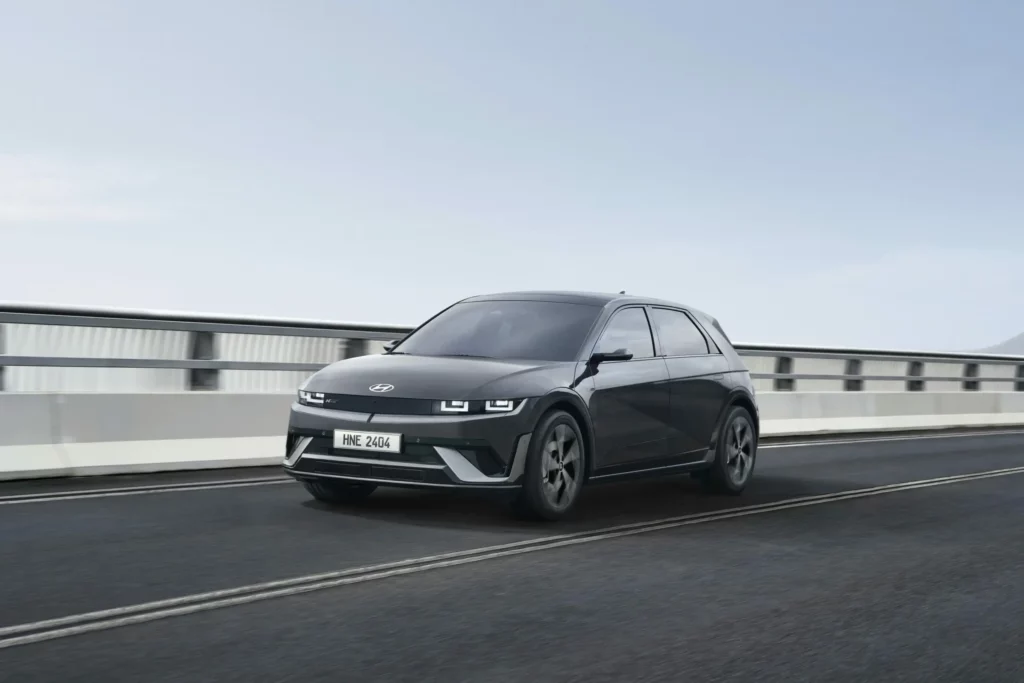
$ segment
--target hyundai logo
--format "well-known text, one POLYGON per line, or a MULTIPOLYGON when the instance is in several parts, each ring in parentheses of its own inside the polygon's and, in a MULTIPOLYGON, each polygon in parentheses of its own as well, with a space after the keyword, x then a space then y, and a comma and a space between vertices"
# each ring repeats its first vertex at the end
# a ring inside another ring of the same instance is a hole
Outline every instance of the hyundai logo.
POLYGON ((370 392, 381 393, 388 392, 394 389, 394 386, 390 384, 376 384, 369 387, 370 392))

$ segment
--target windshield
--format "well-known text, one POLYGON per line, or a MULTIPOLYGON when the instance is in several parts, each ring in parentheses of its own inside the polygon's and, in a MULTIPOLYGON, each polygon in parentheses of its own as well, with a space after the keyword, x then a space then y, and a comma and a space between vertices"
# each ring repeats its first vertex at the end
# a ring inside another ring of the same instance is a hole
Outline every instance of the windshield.
POLYGON ((588 332, 601 311, 600 307, 581 304, 539 301, 476 301, 456 304, 434 318, 396 347, 395 353, 432 356, 464 356, 545 361, 575 361, 588 332))

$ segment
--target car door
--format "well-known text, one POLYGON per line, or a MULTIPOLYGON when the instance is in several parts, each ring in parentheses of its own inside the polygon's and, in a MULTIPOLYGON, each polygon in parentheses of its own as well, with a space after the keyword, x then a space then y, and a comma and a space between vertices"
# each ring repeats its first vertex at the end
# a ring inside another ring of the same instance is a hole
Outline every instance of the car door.
POLYGON ((729 370, 728 361, 688 314, 682 310, 660 307, 651 307, 650 314, 657 336, 659 353, 665 360, 669 375, 670 397, 670 423, 668 441, 669 454, 682 457, 688 460, 700 460, 709 446, 716 422, 729 392, 726 374, 729 370))
POLYGON ((620 309, 612 315, 594 348, 594 352, 611 352, 624 348, 634 355, 630 360, 602 362, 592 369, 593 393, 590 399, 590 407, 595 433, 596 451, 595 468, 620 466, 668 456, 670 401, 667 369, 664 359, 656 356, 650 325, 644 306, 633 306, 620 309))

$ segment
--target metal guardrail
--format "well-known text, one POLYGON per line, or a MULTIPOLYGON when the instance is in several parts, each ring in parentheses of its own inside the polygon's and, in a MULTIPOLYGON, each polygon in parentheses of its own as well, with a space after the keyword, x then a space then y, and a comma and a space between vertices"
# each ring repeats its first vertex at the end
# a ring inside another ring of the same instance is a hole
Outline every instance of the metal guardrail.
MULTIPOLYGON (((365 342, 399 340, 414 327, 374 323, 344 323, 314 320, 217 315, 121 309, 103 309, 0 303, 0 392, 3 388, 4 367, 89 368, 114 368, 190 370, 189 389, 214 390, 218 388, 217 372, 234 370, 259 371, 314 372, 328 363, 230 360, 215 357, 215 336, 222 334, 259 335, 330 339, 349 342, 341 357, 361 355, 365 342), (188 357, 179 359, 5 354, 3 324, 170 331, 188 333, 188 357)), ((843 391, 861 391, 865 381, 903 382, 907 391, 924 391, 928 382, 958 383, 962 390, 977 391, 981 383, 1013 383, 1009 390, 1024 391, 1024 356, 895 350, 817 347, 742 343, 734 346, 746 358, 774 358, 773 372, 754 371, 751 376, 758 380, 770 380, 775 391, 795 391, 798 381, 842 381, 843 391), (794 372, 794 359, 843 362, 843 370, 835 372, 794 372), (863 363, 906 363, 906 374, 862 374, 863 363), (924 375, 926 362, 960 367, 960 374, 924 375), (980 368, 1001 368, 1015 365, 1016 371, 999 376, 980 376, 980 368)))
POLYGON ((140 310, 130 309, 70 307, 30 304, 0 303, 0 323, 161 330, 196 332, 255 334, 290 336, 311 336, 347 339, 399 339, 410 331, 413 327, 375 323, 342 323, 318 320, 256 317, 140 310))
POLYGON ((1024 356, 955 352, 907 350, 868 349, 848 347, 817 347, 793 345, 777 345, 738 343, 734 347, 746 356, 768 356, 773 357, 784 356, 806 358, 837 359, 860 358, 865 360, 902 361, 929 360, 935 362, 972 362, 988 364, 1008 364, 1015 365, 1024 363, 1024 356))

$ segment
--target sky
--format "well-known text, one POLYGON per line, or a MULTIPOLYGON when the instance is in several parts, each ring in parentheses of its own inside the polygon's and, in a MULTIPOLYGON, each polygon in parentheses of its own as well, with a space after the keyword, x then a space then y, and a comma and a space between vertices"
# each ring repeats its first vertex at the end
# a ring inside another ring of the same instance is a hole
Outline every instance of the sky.
POLYGON ((415 324, 455 300, 481 292, 551 289, 628 292, 675 300, 716 315, 734 341, 939 350, 976 350, 1024 331, 1024 3, 1008 0, 725 0, 709 1, 509 0, 72 1, 0 0, 0 300, 415 324))

